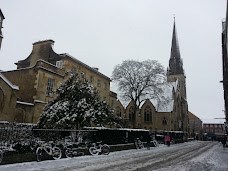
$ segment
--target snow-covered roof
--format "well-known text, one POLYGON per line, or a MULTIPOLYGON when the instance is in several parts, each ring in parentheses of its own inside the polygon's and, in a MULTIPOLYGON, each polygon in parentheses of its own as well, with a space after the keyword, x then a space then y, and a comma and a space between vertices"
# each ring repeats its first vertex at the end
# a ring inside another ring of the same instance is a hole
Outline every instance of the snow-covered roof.
POLYGON ((111 79, 97 70, 96 68, 91 67, 79 60, 67 53, 62 53, 64 54, 60 54, 60 56, 71 58, 73 60, 83 65, 89 69, 93 71, 102 76, 111 81, 111 79))
MULTIPOLYGON (((173 111, 174 102, 173 95, 173 89, 176 93, 178 86, 178 80, 174 81, 176 82, 169 82, 165 84, 162 88, 163 89, 163 93, 160 94, 159 99, 149 99, 151 103, 152 103, 155 108, 157 112, 169 112, 173 111)), ((124 108, 126 109, 126 108, 130 103, 132 101, 127 101, 129 102, 122 102, 124 108)), ((139 105, 140 110, 143 105, 144 105, 145 101, 139 105)))
POLYGON ((0 73, 0 78, 13 89, 15 90, 19 90, 19 87, 15 85, 12 84, 5 76, 0 73))
POLYGON ((39 100, 34 100, 34 103, 42 103, 47 104, 47 102, 39 100))
POLYGON ((35 105, 32 103, 24 102, 20 101, 16 101, 17 104, 27 105, 31 106, 35 105))
POLYGON ((83 127, 83 129, 87 129, 98 130, 117 130, 132 131, 148 131, 150 130, 142 129, 135 129, 121 128, 113 128, 99 127, 83 127))

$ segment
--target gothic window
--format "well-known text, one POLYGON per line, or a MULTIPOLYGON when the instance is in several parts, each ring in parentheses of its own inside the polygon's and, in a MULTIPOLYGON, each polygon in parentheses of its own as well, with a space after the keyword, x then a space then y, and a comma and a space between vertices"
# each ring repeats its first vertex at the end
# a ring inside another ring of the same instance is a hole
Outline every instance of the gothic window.
POLYGON ((46 92, 46 96, 48 96, 52 97, 53 95, 54 79, 48 78, 47 88, 46 92))
POLYGON ((25 111, 22 109, 20 109, 22 108, 16 109, 16 110, 15 114, 16 112, 14 120, 17 122, 21 123, 24 122, 25 111))
POLYGON ((133 120, 134 110, 132 106, 129 110, 129 121, 132 122, 133 120))
POLYGON ((167 121, 165 117, 164 117, 162 121, 163 126, 164 125, 167 125, 167 121))
POLYGON ((117 116, 121 117, 121 109, 118 105, 116 109, 116 114, 117 116))
POLYGON ((152 111, 150 107, 148 106, 147 106, 144 111, 144 122, 151 122, 152 120, 152 111))

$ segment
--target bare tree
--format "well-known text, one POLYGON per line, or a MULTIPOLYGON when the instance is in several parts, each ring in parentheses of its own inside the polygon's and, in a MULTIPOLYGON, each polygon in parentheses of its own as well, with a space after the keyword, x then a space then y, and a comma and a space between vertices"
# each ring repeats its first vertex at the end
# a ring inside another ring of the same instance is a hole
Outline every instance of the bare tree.
POLYGON ((157 99, 159 102, 159 96, 162 92, 163 91, 162 87, 166 82, 166 76, 164 68, 158 61, 154 60, 148 60, 140 62, 139 61, 129 60, 125 60, 122 64, 116 65, 112 74, 112 80, 117 84, 118 90, 121 94, 120 93, 121 98, 125 101, 129 101, 132 100, 134 104, 133 127, 136 128, 136 113, 142 103, 147 99, 157 99))

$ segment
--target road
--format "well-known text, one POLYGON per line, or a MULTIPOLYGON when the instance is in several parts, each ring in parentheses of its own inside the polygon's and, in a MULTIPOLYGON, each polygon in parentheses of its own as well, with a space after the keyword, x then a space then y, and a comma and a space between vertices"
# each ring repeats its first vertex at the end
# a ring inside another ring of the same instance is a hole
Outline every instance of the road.
POLYGON ((173 171, 183 170, 186 171, 228 171, 228 149, 223 149, 221 145, 217 142, 201 141, 193 141, 185 143, 176 144, 169 147, 162 145, 159 147, 153 147, 149 150, 146 149, 138 150, 135 149, 116 152, 113 152, 106 156, 105 155, 95 156, 85 156, 68 159, 52 160, 48 161, 24 163, 0 166, 0 171, 5 171, 14 170, 21 171, 23 170, 44 171, 46 170, 51 171, 116 171, 124 170, 125 171, 168 171, 166 170, 173 171))

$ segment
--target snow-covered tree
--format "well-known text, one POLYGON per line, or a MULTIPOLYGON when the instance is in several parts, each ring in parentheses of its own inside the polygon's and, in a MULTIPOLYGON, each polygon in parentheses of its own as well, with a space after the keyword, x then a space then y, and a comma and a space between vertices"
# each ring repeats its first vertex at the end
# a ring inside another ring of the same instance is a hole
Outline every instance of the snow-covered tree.
POLYGON ((126 103, 126 101, 130 101, 132 100, 134 104, 134 110, 133 123, 134 129, 136 126, 136 122, 135 124, 136 117, 136 113, 139 108, 140 105, 147 99, 158 99, 159 101, 159 95, 163 92, 162 87, 166 82, 166 76, 165 71, 163 67, 158 61, 154 60, 148 60, 140 62, 139 61, 131 60, 127 60, 122 63, 123 64, 116 65, 112 74, 112 79, 117 85, 119 92, 121 93, 120 96, 126 103))
POLYGON ((44 107, 43 112, 38 122, 38 128, 68 128, 79 129, 85 126, 91 126, 91 123, 102 126, 108 124, 118 124, 121 122, 121 118, 114 117, 111 110, 105 101, 101 101, 97 91, 87 80, 79 78, 78 74, 70 76, 71 77, 67 81, 60 85, 60 87, 56 90, 57 98, 50 102, 44 107))

